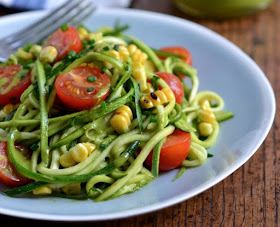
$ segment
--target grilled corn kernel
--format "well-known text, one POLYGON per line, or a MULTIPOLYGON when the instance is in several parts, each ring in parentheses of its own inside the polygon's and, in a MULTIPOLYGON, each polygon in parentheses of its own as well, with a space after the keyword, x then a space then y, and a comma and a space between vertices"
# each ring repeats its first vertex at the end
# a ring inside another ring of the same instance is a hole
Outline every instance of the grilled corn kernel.
POLYGON ((88 33, 86 29, 82 27, 79 27, 78 29, 78 33, 80 37, 81 40, 87 40, 88 38, 88 33))
POLYGON ((58 52, 56 48, 52 46, 46 46, 48 47, 44 47, 40 53, 40 60, 45 63, 53 63, 55 60, 58 54, 58 52))
POLYGON ((33 57, 33 54, 30 53, 25 51, 21 48, 19 48, 17 52, 18 59, 19 58, 25 60, 29 60, 33 59, 34 55, 33 57))
POLYGON ((36 189, 33 190, 33 194, 36 195, 48 195, 52 193, 52 189, 48 186, 44 186, 40 187, 36 189))
POLYGON ((66 194, 71 195, 80 194, 81 190, 81 184, 79 183, 72 183, 74 184, 70 184, 63 187, 60 189, 66 194))
POLYGON ((212 134, 213 130, 213 127, 211 123, 204 122, 200 122, 202 123, 199 123, 198 127, 199 133, 201 136, 207 137, 212 134))
POLYGON ((117 109, 114 115, 110 120, 110 123, 113 129, 120 134, 124 133, 128 130, 130 125, 131 125, 131 120, 133 119, 133 115, 131 110, 128 106, 124 105, 123 106, 117 109))
POLYGON ((60 156, 60 162, 61 166, 65 167, 66 168, 73 166, 77 163, 73 158, 70 152, 68 152, 60 156))
POLYGON ((87 148, 88 154, 89 155, 96 149, 96 145, 88 142, 84 142, 86 143, 81 143, 87 148))
POLYGON ((14 109, 14 105, 12 104, 8 104, 4 106, 3 110, 7 115, 11 113, 14 109))
POLYGON ((82 144, 83 143, 79 143, 73 147, 69 150, 69 152, 74 160, 77 162, 81 162, 85 160, 88 156, 88 152, 87 147, 82 144))
POLYGON ((120 61, 125 62, 129 57, 129 53, 128 49, 124 46, 120 45, 119 48, 118 52, 119 52, 120 57, 120 61))
POLYGON ((38 57, 42 49, 42 46, 38 45, 32 45, 32 46, 29 51, 30 53, 37 57, 38 57))
POLYGON ((144 96, 140 99, 140 104, 142 108, 147 109, 158 106, 159 105, 164 104, 171 101, 175 99, 173 92, 168 88, 163 88, 163 89, 152 92, 148 94, 150 95, 144 96))
POLYGON ((146 90, 148 88, 147 85, 147 79, 145 69, 143 65, 139 62, 134 62, 132 65, 132 75, 135 79, 137 82, 138 83, 140 84, 141 90, 142 91, 146 90))
POLYGON ((215 120, 216 119, 214 113, 210 110, 201 110, 199 113, 198 118, 200 122, 204 122, 213 123, 215 120))

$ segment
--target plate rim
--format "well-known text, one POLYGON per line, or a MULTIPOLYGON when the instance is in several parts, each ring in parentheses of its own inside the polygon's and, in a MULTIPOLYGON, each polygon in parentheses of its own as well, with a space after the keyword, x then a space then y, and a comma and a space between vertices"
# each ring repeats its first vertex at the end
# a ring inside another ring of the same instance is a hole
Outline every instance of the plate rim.
MULTIPOLYGON (((162 13, 143 10, 139 9, 123 8, 107 8, 105 9, 97 9, 97 13, 107 14, 111 13, 118 14, 127 13, 130 15, 137 14, 138 17, 147 16, 165 20, 170 19, 177 23, 184 25, 185 24, 203 32, 211 33, 211 39, 213 37, 231 49, 241 54, 248 63, 254 66, 258 73, 258 77, 262 80, 270 98, 271 106, 271 112, 267 126, 263 132, 262 140, 261 140, 253 147, 251 152, 241 160, 233 165, 227 170, 210 182, 205 182, 194 192, 190 191, 187 197, 183 194, 173 197, 161 202, 139 208, 135 208, 130 210, 106 214, 96 215, 71 215, 73 216, 65 215, 56 215, 52 214, 36 213, 6 209, 0 206, 0 214, 28 219, 58 221, 102 221, 126 218, 153 212, 166 208, 187 200, 207 190, 223 180, 245 164, 255 153, 265 140, 273 124, 276 112, 276 98, 272 87, 267 77, 255 61, 248 56, 243 50, 229 40, 212 30, 197 23, 182 18, 162 13)), ((3 24, 24 19, 30 16, 34 16, 37 17, 42 16, 49 10, 37 10, 35 11, 22 12, 0 17, 0 26, 3 24)))

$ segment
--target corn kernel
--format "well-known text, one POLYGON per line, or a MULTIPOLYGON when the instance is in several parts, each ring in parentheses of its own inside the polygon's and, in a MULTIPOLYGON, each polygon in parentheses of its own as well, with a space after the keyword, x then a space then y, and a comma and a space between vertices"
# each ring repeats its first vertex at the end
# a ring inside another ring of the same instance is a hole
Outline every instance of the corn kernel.
POLYGON ((42 49, 42 46, 38 45, 32 45, 32 46, 29 51, 30 53, 37 57, 38 57, 42 49))
POLYGON ((123 133, 124 133, 128 130, 130 125, 131 125, 131 120, 133 119, 133 115, 131 110, 129 106, 124 105, 117 109, 114 115, 110 120, 110 123, 113 129, 120 134, 123 133))
POLYGON ((80 37, 81 40, 87 40, 88 38, 88 33, 86 29, 82 27, 79 27, 78 29, 78 33, 80 37))
POLYGON ((210 110, 201 110, 199 113, 199 114, 198 118, 200 122, 204 122, 213 123, 215 120, 216 119, 214 113, 210 110))
POLYGON ((156 68, 154 64, 151 60, 146 60, 144 63, 145 70, 146 68, 148 71, 155 72, 156 70, 156 68))
POLYGON ((213 130, 213 126, 209 123, 205 122, 201 122, 201 124, 200 122, 198 126, 199 134, 202 136, 207 137, 212 134, 213 130))
POLYGON ((96 149, 96 145, 88 142, 84 143, 81 143, 87 148, 88 154, 89 155, 96 149))
POLYGON ((8 104, 4 106, 3 110, 7 115, 11 113, 14 109, 14 105, 12 104, 8 104))
POLYGON ((138 49, 136 45, 132 44, 128 46, 128 50, 131 55, 138 49))
POLYGON ((60 156, 60 162, 61 166, 65 167, 66 168, 73 166, 77 163, 76 162, 73 158, 70 152, 68 152, 60 156))
POLYGON ((43 48, 40 54, 40 60, 45 63, 53 63, 57 57, 58 53, 57 49, 55 47, 51 46, 48 46, 43 48))
POLYGON ((134 62, 132 65, 132 75, 140 85, 141 89, 141 91, 143 91, 147 89, 147 81, 145 69, 143 65, 139 62, 134 62))
POLYGON ((44 186, 40 187, 36 189, 33 190, 33 194, 36 195, 48 195, 52 193, 52 189, 48 186, 44 186))
POLYGON ((69 150, 69 152, 71 155, 74 161, 79 162, 81 162, 85 160, 88 156, 88 151, 86 147, 81 143, 79 143, 73 147, 69 150))
POLYGON ((34 55, 33 57, 33 54, 30 53, 25 51, 21 48, 19 48, 17 52, 17 56, 22 59, 25 60, 29 60, 33 59, 34 55))
POLYGON ((128 49, 124 46, 120 45, 119 48, 119 52, 118 50, 120 57, 120 61, 125 62, 129 57, 129 53, 128 49))
POLYGON ((88 36, 89 40, 91 40, 100 41, 103 37, 102 33, 100 32, 96 32, 98 33, 89 33, 88 36))

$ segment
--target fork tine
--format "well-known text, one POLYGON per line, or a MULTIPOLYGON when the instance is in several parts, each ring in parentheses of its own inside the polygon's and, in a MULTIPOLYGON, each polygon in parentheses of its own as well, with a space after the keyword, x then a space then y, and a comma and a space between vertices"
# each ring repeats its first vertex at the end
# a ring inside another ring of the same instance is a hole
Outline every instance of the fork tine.
POLYGON ((84 14, 85 15, 79 15, 78 17, 74 18, 72 22, 70 22, 71 25, 76 27, 77 26, 79 25, 89 17, 96 9, 96 8, 93 4, 90 8, 86 9, 86 10, 84 14))
POLYGON ((51 24, 55 21, 59 22, 61 18, 65 13, 70 12, 84 2, 86 0, 70 0, 72 1, 68 1, 60 7, 52 11, 45 16, 37 22, 31 25, 12 35, 7 37, 5 41, 10 44, 19 40, 31 34, 37 34, 39 33, 38 29, 40 29, 51 24))
POLYGON ((11 44, 11 46, 15 49, 19 47, 20 46, 22 46, 27 43, 36 43, 47 37, 50 34, 54 32, 57 28, 73 19, 79 15, 83 15, 88 13, 88 9, 92 10, 93 8, 94 7, 90 7, 92 3, 88 1, 86 5, 81 5, 77 8, 74 9, 58 21, 53 22, 51 25, 46 28, 44 28, 42 27, 40 31, 38 31, 36 35, 30 34, 22 39, 16 42, 11 44))

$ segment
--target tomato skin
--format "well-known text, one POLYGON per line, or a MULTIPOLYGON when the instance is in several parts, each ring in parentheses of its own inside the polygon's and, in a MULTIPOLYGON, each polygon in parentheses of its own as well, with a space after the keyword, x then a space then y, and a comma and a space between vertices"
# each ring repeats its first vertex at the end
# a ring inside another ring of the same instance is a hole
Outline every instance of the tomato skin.
MULTIPOLYGON (((184 160, 185 160, 189 153, 191 142, 191 138, 190 133, 179 130, 175 130, 172 134, 168 136, 160 151, 159 170, 164 171, 174 169, 180 166, 184 160)), ((148 166, 152 166, 152 162, 153 150, 148 156, 145 162, 148 166)))
POLYGON ((17 64, 13 64, 15 65, 4 66, 6 67, 0 67, 0 79, 2 79, 7 78, 8 80, 6 84, 4 85, 0 91, 0 105, 5 105, 11 103, 15 103, 19 102, 20 97, 22 93, 26 90, 31 83, 31 75, 29 71, 26 75, 26 76, 19 80, 19 82, 7 92, 8 93, 2 94, 2 93, 7 86, 12 82, 13 78, 19 74, 22 69, 22 66, 17 64))
POLYGON ((105 73, 102 74, 100 68, 96 67, 86 66, 80 66, 73 69, 70 73, 63 74, 57 77, 55 84, 56 91, 59 98, 65 105, 75 110, 83 110, 88 109, 99 104, 101 101, 105 100, 109 93, 110 89, 110 80, 107 74, 105 73), (88 76, 94 76, 98 79, 94 82, 88 82, 88 76), (92 87, 95 89, 89 93, 87 89, 92 87), (100 91, 102 94, 98 94, 100 91))
POLYGON ((48 40, 44 47, 49 46, 54 46, 57 50, 58 51, 58 55, 56 61, 62 60, 60 59, 65 56, 69 53, 70 49, 71 50, 75 51, 77 53, 81 51, 83 47, 82 42, 77 31, 75 27, 71 26, 68 26, 68 29, 65 31, 61 31, 63 30, 59 29, 52 34, 48 40))
POLYGON ((7 142, 1 142, 0 145, 0 183, 1 183, 8 186, 17 187, 23 185, 24 185, 30 182, 30 179, 27 178, 20 175, 19 174, 13 166, 11 162, 9 161, 8 156, 7 146, 7 142))
MULTIPOLYGON (((185 57, 187 59, 179 59, 189 65, 192 65, 192 58, 190 52, 185 48, 181 46, 171 46, 169 47, 164 47, 159 49, 162 51, 168 52, 181 55, 185 57)), ((163 60, 167 58, 165 57, 159 56, 159 58, 163 60)))
POLYGON ((175 96, 176 100, 177 103, 181 105, 183 97, 184 97, 184 92, 183 85, 179 78, 177 77, 173 74, 165 72, 156 72, 155 74, 166 82, 169 86, 173 92, 175 96))

